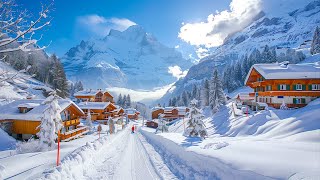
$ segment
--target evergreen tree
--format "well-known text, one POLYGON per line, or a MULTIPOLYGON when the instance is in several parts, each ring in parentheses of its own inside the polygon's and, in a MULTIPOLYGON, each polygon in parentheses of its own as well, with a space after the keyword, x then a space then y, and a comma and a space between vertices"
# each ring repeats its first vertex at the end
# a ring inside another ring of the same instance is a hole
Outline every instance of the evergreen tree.
POLYGON ((126 98, 126 107, 129 108, 131 107, 131 99, 129 93, 126 98))
POLYGON ((46 151, 51 150, 55 148, 55 139, 56 141, 58 131, 63 127, 63 123, 60 114, 62 110, 58 103, 59 98, 56 94, 56 92, 51 92, 49 97, 44 100, 46 101, 42 102, 46 105, 46 107, 43 112, 43 116, 42 116, 40 125, 37 127, 41 130, 36 134, 39 138, 39 149, 42 151, 46 151))
POLYGON ((121 107, 122 106, 124 108, 128 108, 126 107, 127 101, 126 103, 127 99, 126 95, 123 96, 121 107))
POLYGON ((91 118, 91 113, 89 108, 88 111, 86 120, 86 124, 89 128, 89 131, 92 131, 93 126, 91 118))
POLYGON ((193 84, 192 93, 190 99, 192 99, 197 98, 198 90, 196 84, 193 84))
POLYGON ((121 106, 122 104, 123 99, 122 98, 122 94, 120 93, 117 100, 117 105, 121 106))
POLYGON ((68 84, 65 72, 64 71, 63 67, 60 61, 56 56, 54 53, 51 57, 51 58, 53 61, 52 78, 49 79, 52 79, 52 83, 51 83, 54 89, 57 90, 57 94, 63 98, 67 97, 68 95, 69 87, 68 89, 68 84))
POLYGON ((184 133, 184 135, 189 136, 193 136, 191 137, 197 136, 201 136, 199 137, 204 138, 208 136, 204 123, 203 124, 204 115, 203 115, 201 110, 196 107, 198 103, 199 102, 195 99, 194 99, 190 102, 189 111, 187 114, 188 119, 189 119, 187 123, 187 127, 184 133))
POLYGON ((224 94, 221 81, 218 76, 218 72, 217 69, 215 69, 213 75, 213 76, 210 83, 209 102, 209 103, 213 112, 217 112, 221 105, 223 105, 226 103, 226 99, 224 94))
POLYGON ((172 99, 170 97, 168 105, 169 107, 172 106, 172 99))
POLYGON ((208 106, 209 104, 209 93, 210 89, 209 80, 207 79, 205 79, 202 90, 201 97, 202 106, 208 106))
POLYGON ((315 31, 314 34, 311 46, 310 51, 312 55, 315 54, 320 53, 320 28, 317 26, 315 31))
POLYGON ((188 104, 188 96, 186 91, 183 91, 182 95, 181 96, 181 102, 183 102, 178 105, 180 106, 187 106, 188 104))
POLYGON ((177 106, 177 98, 175 97, 173 97, 171 103, 172 106, 177 106))

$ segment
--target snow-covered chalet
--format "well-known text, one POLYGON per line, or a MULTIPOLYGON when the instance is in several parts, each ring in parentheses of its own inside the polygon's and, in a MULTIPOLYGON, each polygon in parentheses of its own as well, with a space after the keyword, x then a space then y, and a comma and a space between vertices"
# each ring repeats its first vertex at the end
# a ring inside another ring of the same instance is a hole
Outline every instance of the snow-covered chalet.
MULTIPOLYGON (((1 128, 5 130, 8 134, 18 139, 28 140, 32 136, 36 135, 39 131, 38 127, 40 124, 43 116, 43 112, 47 107, 48 105, 43 104, 44 99, 36 99, 38 100, 30 99, 25 99, 23 100, 16 100, 11 103, 2 106, 0 110, 0 124, 1 128)), ((63 141, 67 141, 73 139, 82 135, 88 132, 87 128, 83 126, 80 126, 80 121, 79 117, 83 116, 84 112, 75 104, 71 100, 59 99, 58 103, 62 110, 60 112, 64 127, 61 130, 60 139, 63 141)))
POLYGON ((290 64, 287 62, 282 63, 264 64, 256 64, 252 66, 245 80, 245 85, 246 85, 254 89, 254 92, 249 94, 252 97, 254 97, 254 102, 260 102, 265 103, 274 108, 278 108, 284 103, 290 108, 304 107, 311 101, 315 99, 320 97, 320 64, 290 64))

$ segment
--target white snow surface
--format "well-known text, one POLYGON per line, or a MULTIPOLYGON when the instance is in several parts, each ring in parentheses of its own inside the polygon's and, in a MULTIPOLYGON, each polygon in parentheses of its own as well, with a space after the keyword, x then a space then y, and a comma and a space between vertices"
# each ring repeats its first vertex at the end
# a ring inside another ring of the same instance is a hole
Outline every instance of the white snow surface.
POLYGON ((78 104, 77 104, 80 109, 98 109, 102 110, 109 106, 109 104, 112 104, 109 102, 82 102, 78 104))

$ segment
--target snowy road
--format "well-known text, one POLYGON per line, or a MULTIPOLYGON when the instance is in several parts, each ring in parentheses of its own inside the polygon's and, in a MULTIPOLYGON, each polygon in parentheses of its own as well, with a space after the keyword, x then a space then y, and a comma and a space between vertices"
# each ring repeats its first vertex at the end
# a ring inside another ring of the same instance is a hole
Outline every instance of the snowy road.
POLYGON ((160 179, 152 165, 148 156, 137 134, 138 133, 133 134, 128 130, 119 135, 114 142, 112 147, 106 151, 104 156, 102 162, 98 164, 94 167, 96 171, 92 171, 92 173, 87 174, 86 177, 88 179, 160 179))

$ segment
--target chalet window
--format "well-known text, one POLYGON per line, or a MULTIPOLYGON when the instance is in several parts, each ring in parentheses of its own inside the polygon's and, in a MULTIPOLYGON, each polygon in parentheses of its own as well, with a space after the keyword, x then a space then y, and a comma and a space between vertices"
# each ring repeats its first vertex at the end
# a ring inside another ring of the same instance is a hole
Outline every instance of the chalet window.
POLYGON ((279 90, 287 90, 287 85, 283 84, 280 84, 279 86, 279 90))
POLYGON ((272 86, 271 85, 267 85, 269 86, 266 86, 266 91, 271 91, 272 90, 272 86))
POLYGON ((259 77, 258 79, 257 77, 257 81, 260 82, 264 80, 263 77, 259 77))
POLYGON ((305 104, 306 103, 305 98, 293 98, 293 104, 305 104))
POLYGON ((312 90, 320 90, 320 84, 312 84, 312 90))
POLYGON ((296 90, 302 90, 302 84, 296 84, 296 90))

